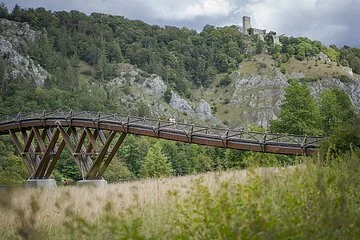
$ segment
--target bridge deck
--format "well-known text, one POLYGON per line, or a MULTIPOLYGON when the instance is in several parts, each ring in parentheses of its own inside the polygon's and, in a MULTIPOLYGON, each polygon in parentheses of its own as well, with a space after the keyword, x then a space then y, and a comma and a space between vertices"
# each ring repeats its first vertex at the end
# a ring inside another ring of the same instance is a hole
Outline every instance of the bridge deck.
POLYGON ((38 113, 18 114, 14 116, 4 116, 0 117, 0 135, 7 135, 10 131, 15 132, 30 129, 34 127, 41 128, 55 128, 58 126, 88 128, 114 131, 164 139, 189 143, 226 148, 271 153, 290 155, 309 155, 315 153, 322 138, 323 137, 288 135, 246 131, 242 129, 228 129, 212 128, 181 123, 177 123, 136 117, 126 117, 115 114, 109 114, 86 112, 68 112, 60 111, 50 112, 45 111, 38 113))

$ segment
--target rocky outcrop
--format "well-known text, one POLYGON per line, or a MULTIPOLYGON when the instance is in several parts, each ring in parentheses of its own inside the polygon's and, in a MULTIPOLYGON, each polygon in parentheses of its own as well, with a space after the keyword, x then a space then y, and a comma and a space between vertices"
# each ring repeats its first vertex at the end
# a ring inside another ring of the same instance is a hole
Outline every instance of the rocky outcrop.
POLYGON ((172 108, 184 113, 189 114, 187 115, 194 114, 194 111, 187 101, 182 98, 176 93, 172 91, 171 94, 171 98, 169 104, 172 108))
POLYGON ((141 86, 141 87, 146 93, 155 97, 159 98, 163 97, 165 92, 167 88, 161 77, 154 74, 152 74, 151 77, 145 79, 144 83, 141 86))
POLYGON ((211 112, 210 104, 203 99, 201 99, 198 104, 195 110, 196 114, 203 120, 209 120, 214 118, 211 112))
POLYGON ((142 93, 146 93, 152 97, 159 98, 163 97, 165 92, 167 88, 164 82, 161 77, 155 74, 149 74, 131 65, 127 64, 121 64, 120 68, 121 68, 119 76, 110 81, 109 85, 114 87, 118 86, 119 87, 134 87, 139 89, 142 93))
POLYGON ((338 88, 343 90, 348 93, 349 96, 352 102, 356 109, 360 110, 360 80, 357 79, 346 82, 342 82, 338 79, 334 78, 330 78, 326 79, 323 79, 313 82, 307 84, 309 85, 312 95, 317 96, 319 96, 324 89, 331 88, 338 88))
POLYGON ((288 84, 285 78, 281 73, 277 73, 277 77, 270 79, 269 77, 256 75, 241 77, 240 73, 236 73, 234 83, 229 87, 234 89, 232 95, 230 102, 233 104, 238 105, 238 114, 241 119, 243 119, 246 124, 255 123, 260 126, 267 127, 270 120, 276 119, 282 102, 284 97, 284 87, 288 84))
POLYGON ((21 78, 31 80, 38 86, 43 86, 46 79, 50 77, 50 74, 43 68, 38 64, 34 63, 34 62, 30 57, 19 54, 14 48, 10 42, 6 40, 3 36, 0 36, 0 54, 3 58, 8 64, 7 73, 10 78, 14 79, 21 78))
POLYGON ((18 22, 10 21, 6 19, 1 19, 0 17, 0 27, 1 35, 8 41, 12 44, 13 48, 18 50, 23 49, 28 47, 28 44, 34 41, 37 35, 37 32, 31 29, 28 23, 22 23, 18 22))
POLYGON ((30 57, 25 55, 22 53, 23 49, 27 47, 30 42, 34 41, 36 36, 36 32, 30 29, 28 23, 21 23, 9 21, 5 19, 0 19, 0 28, 1 32, 0 41, 0 54, 1 56, 7 64, 6 73, 9 78, 14 79, 21 78, 33 81, 36 86, 43 86, 46 79, 50 77, 50 74, 43 68, 38 64, 35 63, 30 57))
MULTIPOLYGON (((239 116, 246 124, 255 123, 260 126, 268 127, 269 121, 276 119, 279 114, 282 103, 284 99, 285 88, 288 84, 285 76, 278 72, 274 78, 266 76, 255 75, 249 76, 243 76, 238 72, 234 77, 234 82, 230 85, 230 89, 233 89, 232 96, 230 102, 237 106, 239 116)), ((315 97, 319 97, 322 91, 328 88, 339 88, 347 92, 352 102, 356 109, 360 110, 360 79, 352 78, 345 82, 335 78, 325 78, 317 81, 305 83, 309 86, 312 95, 315 97)))

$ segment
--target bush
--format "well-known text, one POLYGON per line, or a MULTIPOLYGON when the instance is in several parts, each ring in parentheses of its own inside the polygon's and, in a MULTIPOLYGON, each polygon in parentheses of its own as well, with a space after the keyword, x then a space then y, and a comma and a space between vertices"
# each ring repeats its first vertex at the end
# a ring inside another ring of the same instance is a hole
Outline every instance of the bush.
POLYGON ((228 86, 231 82, 231 78, 230 78, 229 74, 226 74, 220 81, 218 86, 220 87, 224 87, 228 86))
POLYGON ((303 61, 304 60, 304 56, 300 55, 296 55, 295 58, 296 59, 300 61, 303 61))
POLYGON ((171 98, 172 94, 170 89, 168 88, 170 87, 168 87, 164 94, 164 99, 166 103, 170 103, 171 98))
POLYGON ((281 67, 280 70, 281 73, 284 74, 286 73, 286 69, 283 67, 281 67))

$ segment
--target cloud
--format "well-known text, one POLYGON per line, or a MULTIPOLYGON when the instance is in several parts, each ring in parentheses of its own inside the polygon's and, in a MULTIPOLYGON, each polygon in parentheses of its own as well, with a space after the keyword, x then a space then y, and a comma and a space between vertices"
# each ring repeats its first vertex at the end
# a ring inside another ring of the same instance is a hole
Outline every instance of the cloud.
POLYGON ((183 6, 175 8, 170 8, 167 4, 159 8, 163 11, 158 11, 156 17, 164 19, 179 20, 191 20, 200 17, 205 17, 216 18, 220 16, 228 16, 231 11, 231 6, 230 1, 222 0, 202 0, 194 2, 192 1, 187 4, 182 4, 183 6))
POLYGON ((259 27, 274 30, 278 33, 296 36, 305 36, 316 40, 320 40, 326 44, 330 44, 335 43, 339 45, 347 43, 356 46, 360 46, 360 32, 357 22, 360 22, 360 16, 358 13, 360 10, 360 2, 353 0, 344 0, 340 1, 334 0, 305 0, 301 1, 289 0, 261 0, 257 1, 249 1, 242 10, 247 12, 254 19, 254 23, 259 27))
POLYGON ((241 25, 243 15, 251 16, 252 27, 262 28, 291 36, 306 36, 315 40, 319 40, 326 44, 351 45, 360 47, 360 28, 358 24, 360 20, 360 0, 354 0, 241 0, 90 0, 9 0, 4 2, 12 9, 16 2, 22 7, 43 7, 53 10, 78 10, 86 13, 99 12, 124 16, 130 19, 140 19, 150 24, 165 25, 172 25, 200 30, 207 24, 218 26, 231 25, 241 25))

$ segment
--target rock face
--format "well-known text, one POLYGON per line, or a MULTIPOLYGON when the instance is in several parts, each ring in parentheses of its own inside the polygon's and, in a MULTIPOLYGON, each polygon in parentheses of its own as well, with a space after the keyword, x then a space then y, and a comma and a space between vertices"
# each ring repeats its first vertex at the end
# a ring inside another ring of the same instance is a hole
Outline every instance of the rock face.
POLYGON ((46 79, 50 77, 50 74, 43 68, 38 64, 35 63, 29 56, 25 56, 21 51, 26 48, 30 42, 34 41, 36 36, 36 32, 30 29, 28 23, 20 23, 9 21, 4 19, 0 19, 0 28, 1 32, 0 41, 0 54, 4 60, 7 64, 6 73, 9 78, 14 79, 21 78, 33 81, 36 86, 43 86, 46 79))
POLYGON ((161 77, 154 74, 148 74, 145 72, 128 64, 121 64, 121 69, 120 76, 113 79, 109 84, 110 86, 131 87, 135 87, 148 94, 154 97, 159 98, 163 97, 165 92, 167 88, 161 77))
POLYGON ((158 76, 154 74, 149 78, 146 78, 144 82, 141 86, 142 89, 148 94, 159 98, 163 97, 165 92, 167 88, 161 77, 158 76))
POLYGON ((182 98, 176 93, 172 91, 171 94, 171 98, 169 104, 172 108, 184 113, 188 114, 194 114, 194 111, 187 101, 182 98))
POLYGON ((242 77, 238 74, 235 78, 234 84, 230 86, 234 91, 231 99, 231 103, 239 106, 240 111, 237 113, 241 119, 244 119, 247 124, 254 123, 260 126, 267 127, 269 120, 273 120, 276 119, 282 102, 284 97, 284 87, 288 85, 288 84, 285 78, 281 73, 277 73, 277 78, 271 79, 266 76, 255 75, 242 77))
POLYGON ((333 78, 329 78, 327 79, 322 79, 308 84, 310 88, 312 95, 317 96, 319 96, 322 91, 327 88, 338 88, 343 90, 348 93, 349 96, 352 102, 356 109, 360 110, 360 81, 359 79, 355 79, 345 83, 341 82, 339 79, 333 78))
POLYGON ((22 23, 18 22, 10 21, 6 19, 0 19, 0 27, 1 35, 5 38, 11 43, 14 48, 18 50, 22 48, 27 48, 28 44, 34 41, 37 35, 36 31, 32 30, 29 26, 28 23, 22 23))
POLYGON ((195 110, 196 114, 203 120, 209 120, 214 118, 211 112, 210 104, 203 99, 201 99, 195 110))
MULTIPOLYGON (((250 76, 243 76, 239 73, 235 76, 234 81, 230 87, 233 91, 231 100, 231 104, 233 104, 240 109, 237 113, 241 119, 244 119, 246 124, 256 123, 258 125, 266 128, 269 124, 269 121, 276 119, 280 112, 280 108, 284 98, 284 88, 288 85, 287 80, 281 73, 277 72, 276 77, 272 78, 265 76, 254 75, 250 76)), ((322 91, 328 88, 339 88, 347 92, 352 102, 356 109, 360 110, 360 80, 355 78, 346 82, 342 82, 338 79, 334 78, 327 78, 312 82, 305 83, 309 86, 311 93, 315 98, 320 96, 322 91)))

